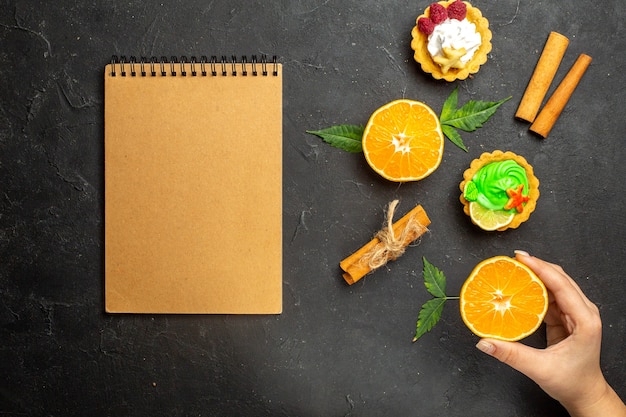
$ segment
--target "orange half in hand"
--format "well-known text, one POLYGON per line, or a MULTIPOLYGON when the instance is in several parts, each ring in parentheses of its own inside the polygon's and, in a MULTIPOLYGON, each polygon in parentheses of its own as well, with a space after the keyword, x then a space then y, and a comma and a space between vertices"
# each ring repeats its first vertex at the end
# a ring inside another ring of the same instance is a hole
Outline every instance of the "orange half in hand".
POLYGON ((504 256, 497 256, 483 261, 476 266, 462 287, 460 295, 460 311, 463 320, 470 330, 480 337, 485 337, 509 341, 516 341, 524 338, 535 332, 542 323, 548 309, 548 295, 545 286, 532 270, 522 263, 514 259, 504 256))
POLYGON ((444 143, 444 139, 439 119, 432 109, 423 103, 406 99, 401 99, 389 103, 376 110, 371 116, 364 130, 362 141, 364 155, 372 169, 388 180, 399 182, 416 181, 424 178, 436 170, 442 159, 444 143))

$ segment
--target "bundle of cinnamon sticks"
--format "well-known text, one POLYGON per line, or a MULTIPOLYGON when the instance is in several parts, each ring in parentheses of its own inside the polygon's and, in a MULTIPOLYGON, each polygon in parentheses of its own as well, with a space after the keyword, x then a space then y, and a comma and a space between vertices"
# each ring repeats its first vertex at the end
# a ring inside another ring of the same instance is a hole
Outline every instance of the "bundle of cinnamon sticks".
POLYGON ((351 255, 340 262, 340 267, 344 271, 343 278, 350 285, 354 284, 364 276, 391 261, 396 259, 404 253, 406 247, 427 231, 430 220, 422 206, 417 205, 394 224, 392 220, 399 201, 394 199, 389 205, 385 226, 380 230, 372 240, 351 255))
POLYGON ((531 123, 530 130, 544 138, 546 138, 562 112, 593 58, 585 54, 580 54, 574 64, 550 97, 541 111, 539 109, 546 94, 559 67, 569 43, 568 38, 556 32, 551 32, 548 38, 516 113, 515 117, 531 123))

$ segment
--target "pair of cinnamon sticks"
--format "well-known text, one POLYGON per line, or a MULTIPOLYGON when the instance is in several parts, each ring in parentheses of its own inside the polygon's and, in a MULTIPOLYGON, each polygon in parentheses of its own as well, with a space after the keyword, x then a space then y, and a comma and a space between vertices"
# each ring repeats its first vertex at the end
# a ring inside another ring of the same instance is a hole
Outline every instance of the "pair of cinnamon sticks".
POLYGON ((548 38, 526 90, 514 117, 531 123, 530 130, 544 138, 546 138, 562 112, 593 58, 585 54, 580 54, 575 62, 540 112, 539 109, 556 73, 564 55, 569 43, 568 38, 556 32, 551 32, 548 38))

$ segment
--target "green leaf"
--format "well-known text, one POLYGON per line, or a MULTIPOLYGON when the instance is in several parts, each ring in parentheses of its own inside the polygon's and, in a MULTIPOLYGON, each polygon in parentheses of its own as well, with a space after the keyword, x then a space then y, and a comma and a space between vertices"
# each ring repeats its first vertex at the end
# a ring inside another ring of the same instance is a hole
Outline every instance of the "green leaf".
POLYGON ((435 297, 442 298, 446 298, 445 290, 446 286, 446 278, 443 272, 433 265, 423 256, 423 277, 425 286, 429 293, 435 297))
POLYGON ((458 87, 456 87, 444 102, 439 119, 442 127, 442 131, 449 140, 464 151, 468 151, 464 144, 460 135, 455 129, 460 129, 467 132, 471 132, 481 127, 496 111, 504 102, 508 101, 511 97, 496 102, 480 101, 470 101, 458 109, 458 87))
POLYGON ((460 135, 452 126, 447 126, 449 125, 442 124, 441 129, 442 127, 442 131, 447 138, 458 147, 465 151, 466 152, 468 152, 468 150, 464 144, 462 139, 460 135))
POLYGON ((433 298, 422 305, 418 318, 416 326, 416 333, 413 342, 417 341, 420 337, 433 328, 440 319, 443 311, 444 304, 446 300, 445 298, 433 298))
POLYGON ((320 130, 307 130, 306 132, 317 136, 321 138, 332 146, 352 153, 362 152, 362 138, 364 130, 364 126, 354 125, 339 125, 320 130))
POLYGON ((456 87, 446 100, 443 105, 440 117, 440 121, 442 122, 451 118, 451 117, 455 111, 458 104, 458 87, 456 87))
MULTIPOLYGON (((478 101, 469 101, 459 109, 452 111, 446 111, 445 118, 443 112, 440 118, 441 124, 452 126, 467 132, 474 131, 482 126, 496 111, 500 106, 511 98, 510 96, 502 100, 496 102, 478 101)), ((455 94, 456 90, 452 93, 455 94)))

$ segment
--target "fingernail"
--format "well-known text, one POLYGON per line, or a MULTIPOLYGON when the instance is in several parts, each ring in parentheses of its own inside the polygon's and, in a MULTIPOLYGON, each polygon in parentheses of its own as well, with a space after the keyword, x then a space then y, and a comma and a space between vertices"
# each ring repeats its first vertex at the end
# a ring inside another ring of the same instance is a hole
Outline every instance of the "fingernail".
POLYGON ((476 346, 479 350, 483 352, 492 355, 495 351, 495 346, 492 344, 483 340, 480 340, 476 345, 476 346))
POLYGON ((521 250, 515 250, 514 252, 517 254, 528 257, 530 256, 528 252, 521 250))

